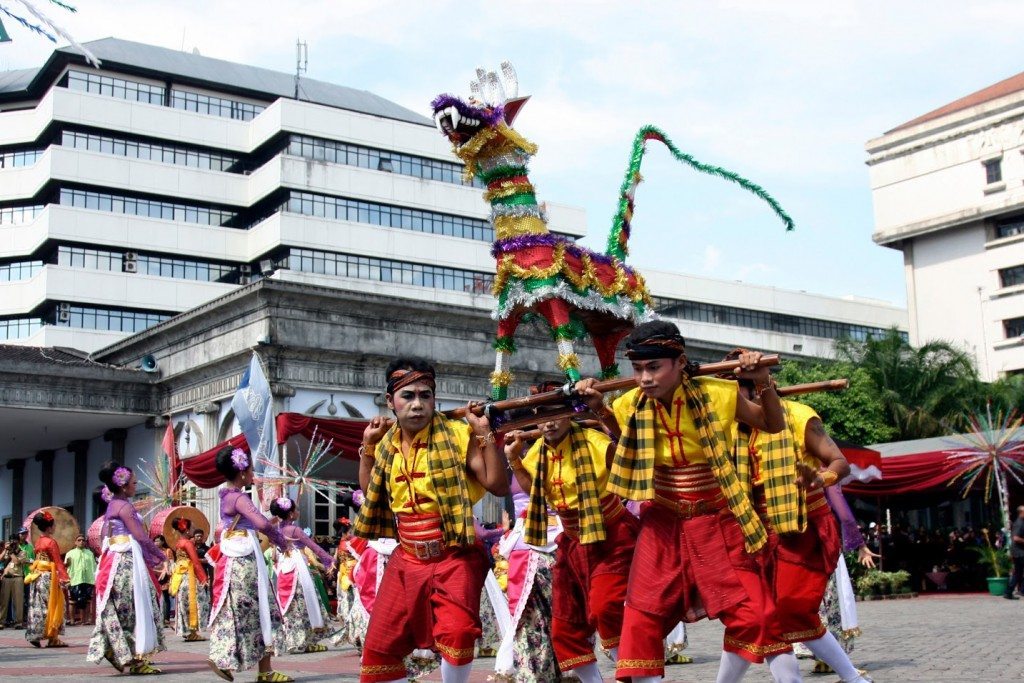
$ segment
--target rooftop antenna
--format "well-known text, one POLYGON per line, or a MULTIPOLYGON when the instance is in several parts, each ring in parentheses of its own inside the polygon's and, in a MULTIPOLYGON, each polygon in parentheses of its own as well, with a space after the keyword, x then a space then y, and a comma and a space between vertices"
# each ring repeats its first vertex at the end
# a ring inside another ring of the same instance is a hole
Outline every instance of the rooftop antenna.
POLYGON ((306 73, 308 69, 308 44, 300 39, 297 39, 296 47, 297 49, 297 56, 295 78, 294 99, 299 100, 300 82, 301 74, 306 73))

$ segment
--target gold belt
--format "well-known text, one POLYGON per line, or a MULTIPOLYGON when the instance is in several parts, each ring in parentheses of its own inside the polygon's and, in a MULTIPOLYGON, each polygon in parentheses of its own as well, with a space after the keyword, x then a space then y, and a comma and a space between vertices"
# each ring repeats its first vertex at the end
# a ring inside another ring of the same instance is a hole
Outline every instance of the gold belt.
POLYGON ((130 543, 131 536, 127 535, 117 535, 109 538, 108 541, 110 545, 118 545, 130 543))
POLYGON ((654 504, 673 512, 680 518, 687 519, 705 515, 715 514, 728 506, 724 496, 720 494, 710 499, 689 500, 668 498, 656 493, 654 497, 654 504))
POLYGON ((244 530, 233 530, 224 533, 224 538, 231 538, 248 537, 248 531, 244 530))
POLYGON ((824 494, 816 499, 807 501, 806 506, 806 511, 809 513, 819 509, 828 504, 824 494))

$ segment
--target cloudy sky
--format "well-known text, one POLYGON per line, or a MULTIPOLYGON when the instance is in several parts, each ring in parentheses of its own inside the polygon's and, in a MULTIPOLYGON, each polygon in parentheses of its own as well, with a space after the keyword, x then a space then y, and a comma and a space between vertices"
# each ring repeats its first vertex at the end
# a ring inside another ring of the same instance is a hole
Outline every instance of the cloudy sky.
MULTIPOLYGON (((1019 1, 925 2, 738 0, 691 2, 358 2, 350 0, 166 0, 162 2, 75 0, 77 16, 34 0, 81 41, 113 36, 289 72, 294 71, 296 38, 309 42, 309 77, 369 90, 429 116, 428 102, 439 92, 466 93, 474 68, 511 60, 519 74, 522 93, 534 96, 517 121, 516 129, 541 146, 532 173, 540 198, 587 208, 590 246, 603 247, 634 132, 648 122, 662 127, 687 153, 746 175, 773 194, 796 220, 797 231, 787 234, 767 207, 724 181, 696 175, 653 146, 645 161, 630 254, 633 265, 840 296, 854 295, 905 304, 901 253, 872 244, 873 219, 864 148, 866 141, 922 113, 1020 72, 1024 17, 1019 1)), ((4 19, 14 41, 0 45, 0 70, 38 66, 54 46, 4 19)))

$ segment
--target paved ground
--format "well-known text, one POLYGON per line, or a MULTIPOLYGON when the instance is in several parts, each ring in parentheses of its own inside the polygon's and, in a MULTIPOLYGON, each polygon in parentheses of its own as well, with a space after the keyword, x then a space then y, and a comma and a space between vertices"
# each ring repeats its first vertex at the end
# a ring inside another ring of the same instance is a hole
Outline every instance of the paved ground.
MULTIPOLYGON (((1019 654, 1019 643, 1024 617, 1024 600, 1012 602, 986 595, 928 597, 906 600, 859 603, 860 621, 865 634, 859 639, 853 657, 856 665, 869 670, 877 683, 897 681, 944 683, 967 681, 974 683, 997 683, 1024 681, 1024 659, 1019 654)), ((59 650, 33 649, 23 638, 23 631, 0 630, 0 681, 19 683, 60 677, 72 681, 118 676, 108 665, 93 666, 84 662, 88 628, 70 628, 66 638, 73 647, 59 650)), ((301 681, 357 681, 358 659, 353 649, 347 648, 320 654, 285 657, 275 661, 278 668, 301 681)), ((715 680, 721 639, 721 626, 716 622, 702 622, 691 626, 689 654, 697 660, 694 664, 669 667, 666 680, 696 683, 715 680)), ((220 681, 205 666, 207 643, 182 643, 167 630, 169 650, 156 656, 155 661, 167 674, 158 680, 186 680, 197 683, 220 681)), ((479 660, 471 680, 475 683, 485 682, 492 660, 479 660)), ((811 663, 805 660, 802 665, 807 682, 833 683, 837 676, 810 675, 811 663)), ((745 680, 754 683, 771 682, 766 667, 753 667, 745 680)), ((254 674, 239 674, 236 681, 254 681, 254 674)), ((436 674, 425 680, 436 682, 441 678, 436 674)))

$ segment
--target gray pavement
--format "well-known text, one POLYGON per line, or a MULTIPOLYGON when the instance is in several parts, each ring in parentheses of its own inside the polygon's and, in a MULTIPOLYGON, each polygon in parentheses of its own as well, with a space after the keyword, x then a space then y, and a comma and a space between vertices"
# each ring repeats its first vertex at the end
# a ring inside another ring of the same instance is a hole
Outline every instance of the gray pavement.
MULTIPOLYGON (((858 603, 863 636, 857 640, 852 658, 857 666, 868 669, 877 683, 904 681, 939 683, 969 682, 996 683, 1024 681, 1024 659, 1018 653, 1021 628, 1024 623, 1024 600, 1011 601, 984 595, 965 595, 858 603)), ((83 627, 68 628, 66 640, 73 646, 67 649, 33 649, 23 638, 24 631, 0 630, 0 681, 15 683, 62 678, 73 682, 119 675, 107 665, 95 666, 85 663, 85 647, 91 630, 83 627)), ((275 667, 301 681, 357 681, 358 657, 350 647, 319 654, 275 658, 275 667)), ((669 667, 666 681, 714 682, 719 658, 722 630, 720 623, 703 621, 689 626, 689 653, 696 663, 669 667)), ((220 681, 205 665, 208 643, 184 643, 166 630, 168 650, 153 659, 166 673, 155 680, 184 680, 197 683, 220 681)), ((807 682, 834 683, 836 675, 811 675, 812 661, 804 660, 801 665, 807 682)), ((478 660, 471 680, 476 683, 486 682, 493 660, 478 660)), ((754 666, 744 680, 753 683, 766 683, 772 680, 765 666, 754 666)), ((254 673, 240 673, 235 681, 254 681, 254 673)), ((611 663, 604 664, 607 682, 613 680, 611 663)), ((436 673, 424 681, 440 681, 436 673)))

